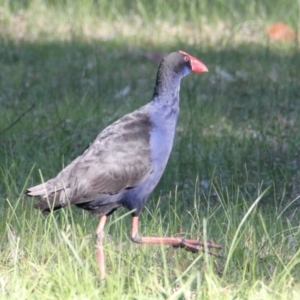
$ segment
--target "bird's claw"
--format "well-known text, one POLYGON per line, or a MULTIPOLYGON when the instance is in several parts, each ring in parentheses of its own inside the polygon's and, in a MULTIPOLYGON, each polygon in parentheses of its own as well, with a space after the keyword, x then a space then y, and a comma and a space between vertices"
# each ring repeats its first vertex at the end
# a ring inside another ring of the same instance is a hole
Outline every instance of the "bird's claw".
POLYGON ((222 258, 223 256, 207 250, 208 248, 221 249, 224 247, 219 245, 211 241, 211 242, 204 243, 206 242, 200 242, 200 241, 195 244, 188 243, 185 238, 182 238, 179 244, 172 247, 177 248, 183 248, 187 251, 194 253, 195 253, 199 251, 205 252, 216 257, 218 257, 222 258))

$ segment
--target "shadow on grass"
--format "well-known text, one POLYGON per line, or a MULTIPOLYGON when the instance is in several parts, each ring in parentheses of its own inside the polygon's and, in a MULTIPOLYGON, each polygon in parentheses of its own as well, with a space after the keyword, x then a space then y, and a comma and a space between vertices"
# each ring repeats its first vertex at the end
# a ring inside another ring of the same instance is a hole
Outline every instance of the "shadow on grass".
MULTIPOLYGON (((247 184, 256 187, 261 184, 267 186, 275 184, 279 196, 284 190, 293 198, 297 193, 299 161, 299 70, 300 57, 297 45, 288 47, 272 45, 226 45, 218 49, 207 48, 203 45, 191 47, 182 44, 162 45, 159 49, 147 46, 142 47, 111 41, 82 42, 75 40, 68 42, 31 43, 6 41, 0 51, 1 79, 0 87, 1 93, 0 132, 13 125, 1 135, 1 170, 10 170, 10 176, 21 189, 33 165, 37 164, 33 176, 35 182, 39 181, 37 169, 42 169, 45 179, 52 177, 66 164, 79 155, 100 130, 126 113, 148 102, 151 98, 158 63, 145 58, 145 53, 151 51, 166 53, 179 49, 187 51, 204 61, 211 72, 204 75, 193 74, 181 83, 181 112, 175 144, 167 170, 157 191, 162 190, 163 195, 177 184, 183 190, 194 182, 197 175, 203 184, 211 179, 213 174, 226 186, 247 184)), ((2 185, 3 197, 9 196, 2 185)))

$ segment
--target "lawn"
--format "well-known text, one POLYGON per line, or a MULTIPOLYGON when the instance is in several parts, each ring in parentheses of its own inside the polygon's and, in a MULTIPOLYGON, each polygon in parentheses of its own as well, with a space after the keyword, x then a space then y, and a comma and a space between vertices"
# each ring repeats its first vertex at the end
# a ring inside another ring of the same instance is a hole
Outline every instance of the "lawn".
POLYGON ((296 0, 252 1, 244 4, 236 0, 205 1, 185 0, 172 1, 44 0, 13 1, 1 0, 0 5, 0 267, 0 299, 257 299, 300 299, 300 229, 299 225, 300 163, 300 51, 298 38, 282 41, 271 40, 265 29, 279 20, 298 31, 300 8, 296 0), (150 197, 141 215, 140 233, 144 235, 196 237, 223 245, 222 258, 213 257, 201 252, 196 254, 169 247, 135 245, 130 240, 130 213, 122 208, 110 217, 106 228, 105 251, 107 263, 107 283, 99 282, 95 255, 95 234, 98 218, 74 207, 66 208, 44 217, 33 208, 34 200, 23 195, 26 188, 51 178, 83 151, 102 129, 125 114, 147 103, 151 98, 160 57, 175 50, 183 50, 200 59, 209 68, 209 73, 192 74, 181 81, 181 110, 173 150, 166 170, 159 184, 150 197))

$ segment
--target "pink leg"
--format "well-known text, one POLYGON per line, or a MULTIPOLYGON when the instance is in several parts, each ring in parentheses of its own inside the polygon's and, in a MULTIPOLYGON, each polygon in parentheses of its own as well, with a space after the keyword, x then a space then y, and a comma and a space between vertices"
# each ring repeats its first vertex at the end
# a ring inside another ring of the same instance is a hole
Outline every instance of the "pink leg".
POLYGON ((104 280, 105 276, 105 262, 103 246, 104 231, 104 227, 108 216, 104 215, 102 217, 101 215, 96 231, 97 238, 96 241, 96 255, 99 268, 100 279, 103 280, 104 280))
MULTIPOLYGON (((200 241, 191 239, 187 239, 180 237, 143 237, 139 236, 138 231, 138 216, 134 216, 136 217, 132 217, 132 225, 131 238, 133 242, 141 244, 158 244, 171 245, 175 247, 180 247, 192 252, 204 251, 203 247, 219 249, 222 249, 222 246, 216 244, 212 242, 205 243, 200 241)), ((215 256, 220 256, 212 252, 207 252, 215 256)))

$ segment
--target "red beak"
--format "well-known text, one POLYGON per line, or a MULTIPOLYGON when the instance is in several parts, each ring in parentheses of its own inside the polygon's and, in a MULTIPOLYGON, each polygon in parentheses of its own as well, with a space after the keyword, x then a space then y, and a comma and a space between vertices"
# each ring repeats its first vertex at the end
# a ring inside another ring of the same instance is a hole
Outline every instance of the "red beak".
POLYGON ((192 72, 208 72, 208 69, 201 61, 187 53, 183 51, 178 51, 181 53, 189 57, 190 59, 190 61, 192 72))

